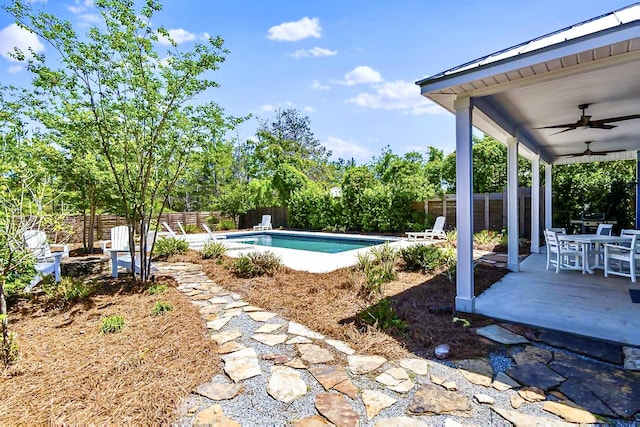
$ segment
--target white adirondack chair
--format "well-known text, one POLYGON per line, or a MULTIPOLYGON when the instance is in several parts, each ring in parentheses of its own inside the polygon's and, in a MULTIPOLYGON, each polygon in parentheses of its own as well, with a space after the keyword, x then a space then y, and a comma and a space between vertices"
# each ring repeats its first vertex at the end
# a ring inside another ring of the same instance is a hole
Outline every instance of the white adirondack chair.
POLYGON ((111 228, 110 235, 111 239, 106 241, 101 241, 101 246, 103 253, 108 254, 113 250, 118 251, 128 251, 129 247, 129 230, 128 226, 124 225, 122 226, 118 226, 111 228))
POLYGON ((35 266, 36 274, 25 290, 29 291, 41 280, 44 275, 53 274, 56 282, 60 282, 61 274, 60 262, 62 258, 69 256, 69 245, 51 245, 47 243, 46 232, 39 230, 28 230, 23 234, 24 246, 32 252, 36 260, 35 266), (50 251, 53 246, 61 247, 62 251, 50 251))
POLYGON ((259 231, 270 230, 272 229, 271 219, 271 215, 263 215, 262 218, 261 222, 257 225, 253 226, 253 230, 259 231))
MULTIPOLYGON (((110 250, 111 258, 112 277, 117 278, 118 276, 118 268, 122 267, 129 271, 135 268, 136 273, 140 274, 141 268, 141 259, 138 246, 135 248, 136 254, 132 263, 131 253, 128 247, 123 249, 117 248, 110 250)), ((146 250, 147 255, 149 255, 157 236, 157 232, 153 231, 147 233, 146 250)), ((157 270, 157 266, 151 265, 151 270, 157 270)), ((128 243, 128 227, 126 239, 128 243)), ((122 232, 119 229, 117 233, 122 232)))
POLYGON ((406 233, 408 240, 428 239, 432 240, 437 237, 438 238, 446 239, 446 234, 444 230, 445 222, 445 216, 438 216, 435 221, 432 229, 419 232, 408 232, 406 233))

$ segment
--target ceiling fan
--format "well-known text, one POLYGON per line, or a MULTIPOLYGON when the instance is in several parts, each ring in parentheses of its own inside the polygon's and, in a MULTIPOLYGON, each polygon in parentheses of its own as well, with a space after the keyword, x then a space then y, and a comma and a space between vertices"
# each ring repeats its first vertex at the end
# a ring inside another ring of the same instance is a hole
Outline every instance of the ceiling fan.
POLYGON ((594 156, 606 155, 610 153, 612 153, 626 151, 621 149, 617 150, 596 151, 592 151, 590 148, 590 144, 594 142, 592 141, 585 141, 585 143, 587 147, 585 151, 577 153, 573 153, 561 155, 564 157, 570 156, 571 157, 594 156))
POLYGON ((582 104, 577 107, 582 110, 582 114, 580 118, 577 122, 573 123, 554 125, 536 128, 537 129, 545 129, 568 128, 554 134, 552 135, 578 129, 612 129, 618 126, 608 124, 611 123, 640 118, 640 114, 636 114, 624 116, 614 117, 606 119, 596 120, 591 120, 592 115, 586 115, 585 111, 589 106, 591 104, 582 104))

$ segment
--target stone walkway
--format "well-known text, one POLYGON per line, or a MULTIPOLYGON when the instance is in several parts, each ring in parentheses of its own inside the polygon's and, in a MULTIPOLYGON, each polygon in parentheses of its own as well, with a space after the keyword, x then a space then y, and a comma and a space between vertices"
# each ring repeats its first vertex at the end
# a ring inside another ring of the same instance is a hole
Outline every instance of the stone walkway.
POLYGON ((515 362, 508 371, 495 374, 488 359, 466 360, 452 363, 413 358, 394 361, 378 356, 356 354, 346 343, 330 339, 299 324, 253 306, 217 285, 204 274, 199 265, 174 263, 159 266, 161 272, 172 275, 178 283, 178 287, 200 310, 224 364, 224 372, 198 387, 185 403, 180 425, 259 426, 270 425, 319 426, 326 425, 350 426, 365 425, 377 426, 472 425, 521 426, 538 425, 561 426, 570 423, 596 423, 596 417, 568 400, 588 402, 591 411, 612 416, 632 416, 628 409, 638 401, 640 380, 636 373, 621 375, 618 369, 612 367, 605 371, 587 361, 576 367, 574 356, 562 355, 529 344, 529 339, 493 324, 485 334, 488 338, 513 340, 510 349, 515 362), (586 374, 590 382, 582 382, 586 374))

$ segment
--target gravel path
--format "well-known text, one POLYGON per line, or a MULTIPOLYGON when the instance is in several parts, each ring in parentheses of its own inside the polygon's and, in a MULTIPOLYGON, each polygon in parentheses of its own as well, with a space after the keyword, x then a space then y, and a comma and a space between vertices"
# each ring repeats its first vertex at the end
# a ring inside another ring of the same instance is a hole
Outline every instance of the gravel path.
MULTIPOLYGON (((217 285, 206 276, 198 265, 174 263, 160 266, 162 272, 173 275, 179 284, 178 288, 199 308, 208 322, 231 316, 229 321, 217 331, 211 330, 212 336, 224 341, 223 334, 238 330, 239 336, 229 342, 255 350, 259 371, 242 370, 256 360, 253 356, 243 359, 239 371, 233 371, 228 358, 224 366, 226 375, 220 374, 211 379, 212 384, 233 384, 232 377, 245 388, 233 397, 212 399, 197 392, 192 393, 183 406, 183 414, 177 425, 224 422, 228 425, 257 426, 319 425, 328 418, 336 425, 386 426, 401 425, 436 425, 443 426, 474 425, 509 426, 514 425, 491 408, 500 408, 536 418, 529 418, 527 422, 542 422, 551 425, 565 425, 562 419, 542 409, 544 402, 524 402, 516 412, 511 402, 519 393, 514 389, 500 391, 490 385, 486 386, 472 383, 456 368, 447 363, 415 357, 428 366, 427 371, 419 373, 400 367, 401 361, 388 361, 367 373, 354 374, 355 367, 349 363, 355 360, 335 349, 322 338, 309 338, 310 342, 331 353, 334 360, 320 363, 310 363, 314 356, 325 354, 318 350, 303 361, 307 368, 328 367, 335 366, 354 386, 352 398, 334 389, 326 390, 308 369, 283 368, 295 372, 304 383, 301 393, 288 403, 287 392, 295 389, 295 384, 284 383, 285 395, 272 396, 268 391, 270 381, 275 375, 274 367, 284 364, 295 364, 300 361, 300 345, 283 343, 270 346, 251 338, 257 329, 267 324, 281 324, 280 328, 266 335, 270 338, 280 335, 287 340, 302 336, 289 333, 289 328, 298 325, 279 316, 272 317, 264 322, 253 320, 250 315, 261 312, 259 308, 246 305, 239 295, 231 294, 217 285), (400 368, 391 373, 406 372, 413 384, 407 393, 393 391, 377 380, 378 375, 392 368, 400 368), (380 410, 369 420, 363 400, 365 389, 377 391, 396 400, 393 404, 380 410), (340 396, 347 408, 341 415, 315 405, 328 394, 340 396), (432 403, 440 400, 442 396, 461 399, 468 404, 468 408, 457 409, 432 403), (473 397, 478 394, 489 396, 493 403, 480 403, 473 397), (414 413, 420 407, 442 413, 429 415, 414 413), (426 402, 417 400, 423 393, 423 388, 433 393, 426 402), (452 390, 447 392, 444 386, 432 386, 444 379, 452 390), (277 360, 273 360, 274 355, 283 355, 277 360)), ((513 362, 503 351, 491 354, 489 360, 494 372, 503 372, 513 362)), ((235 353, 223 354, 223 358, 235 357, 248 352, 243 350, 235 353)), ((313 332, 302 329, 299 334, 314 336, 313 332)), ((558 400, 551 396, 546 396, 546 400, 558 400)))

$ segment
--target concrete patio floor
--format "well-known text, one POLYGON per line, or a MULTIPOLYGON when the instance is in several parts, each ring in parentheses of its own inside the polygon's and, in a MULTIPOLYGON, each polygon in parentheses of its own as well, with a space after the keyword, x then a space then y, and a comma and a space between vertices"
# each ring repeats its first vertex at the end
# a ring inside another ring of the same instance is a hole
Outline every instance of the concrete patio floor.
POLYGON ((475 309, 477 313, 494 318, 610 341, 636 346, 640 346, 640 304, 632 303, 628 289, 640 289, 640 283, 632 283, 628 278, 614 277, 604 278, 602 270, 597 270, 594 275, 584 275, 576 271, 561 271, 557 274, 552 270, 545 270, 546 258, 545 254, 532 254, 520 263, 520 272, 507 274, 503 279, 475 299, 475 309))

